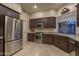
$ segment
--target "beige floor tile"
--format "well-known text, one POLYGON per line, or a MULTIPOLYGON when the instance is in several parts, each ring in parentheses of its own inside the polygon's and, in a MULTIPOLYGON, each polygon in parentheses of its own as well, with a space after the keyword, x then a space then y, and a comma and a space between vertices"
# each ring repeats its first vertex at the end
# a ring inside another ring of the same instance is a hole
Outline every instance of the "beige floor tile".
POLYGON ((26 42, 26 43, 21 51, 20 51, 13 56, 68 56, 68 54, 62 50, 52 45, 44 44, 40 44, 32 42, 26 42))

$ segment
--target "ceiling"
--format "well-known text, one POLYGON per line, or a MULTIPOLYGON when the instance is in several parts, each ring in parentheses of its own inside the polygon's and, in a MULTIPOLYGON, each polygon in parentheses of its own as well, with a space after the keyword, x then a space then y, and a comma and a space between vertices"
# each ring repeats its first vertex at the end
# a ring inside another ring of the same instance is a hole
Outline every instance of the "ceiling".
POLYGON ((60 8, 66 4, 68 3, 21 3, 22 9, 25 11, 30 13, 40 11, 52 9, 55 9, 56 10, 60 8), (34 8, 34 5, 38 6, 36 7, 38 8, 34 8))

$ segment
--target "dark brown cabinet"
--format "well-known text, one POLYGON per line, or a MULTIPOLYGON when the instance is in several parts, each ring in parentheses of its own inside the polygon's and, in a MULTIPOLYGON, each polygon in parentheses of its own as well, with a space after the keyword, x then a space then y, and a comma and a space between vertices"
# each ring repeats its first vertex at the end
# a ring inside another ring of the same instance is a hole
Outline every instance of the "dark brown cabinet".
POLYGON ((36 28, 36 19, 31 19, 30 21, 29 19, 29 24, 30 28, 36 28))
POLYGON ((42 43, 48 44, 52 44, 52 35, 50 34, 43 34, 42 39, 42 43))
POLYGON ((51 33, 52 37, 52 45, 58 46, 58 35, 52 34, 51 33))
POLYGON ((4 15, 12 17, 17 18, 19 19, 20 15, 21 14, 16 11, 5 6, 1 4, 0 5, 0 15, 4 15))
POLYGON ((79 26, 79 8, 78 6, 77 13, 77 26, 79 26))
POLYGON ((28 33, 28 41, 30 41, 34 42, 35 34, 33 33, 28 33))
MULTIPOLYGON (((69 55, 74 55, 72 53, 75 52, 75 41, 73 39, 70 38, 68 38, 68 53, 69 53, 69 55)), ((74 54, 75 55, 75 54, 74 54)))
POLYGON ((79 42, 76 42, 75 45, 76 49, 75 47, 76 51, 76 56, 79 56, 79 42))
POLYGON ((58 36, 53 34, 43 34, 42 38, 43 36, 42 41, 42 42, 46 44, 51 44, 57 46, 58 46, 58 36))
POLYGON ((75 51, 75 41, 72 39, 68 37, 58 35, 52 34, 43 34, 42 39, 42 43, 46 44, 50 44, 54 45, 59 48, 63 50, 68 53, 73 53, 71 52, 75 51))
POLYGON ((47 28, 56 28, 56 17, 50 17, 46 18, 47 20, 46 19, 47 23, 47 28))
POLYGON ((77 7, 77 26, 79 26, 79 4, 75 7, 77 7))
POLYGON ((56 17, 46 17, 44 18, 32 19, 30 19, 29 24, 30 24, 30 28, 36 28, 36 25, 39 23, 43 23, 43 28, 56 28, 56 17))
POLYGON ((67 51, 68 43, 67 37, 61 36, 59 34, 58 39, 58 47, 64 50, 65 51, 67 51))

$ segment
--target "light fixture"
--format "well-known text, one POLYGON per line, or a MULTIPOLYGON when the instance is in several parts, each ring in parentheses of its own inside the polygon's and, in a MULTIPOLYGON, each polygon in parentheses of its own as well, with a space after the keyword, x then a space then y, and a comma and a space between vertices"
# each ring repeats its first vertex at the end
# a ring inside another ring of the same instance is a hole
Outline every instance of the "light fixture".
POLYGON ((37 8, 36 4, 35 6, 34 4, 34 8, 37 8))

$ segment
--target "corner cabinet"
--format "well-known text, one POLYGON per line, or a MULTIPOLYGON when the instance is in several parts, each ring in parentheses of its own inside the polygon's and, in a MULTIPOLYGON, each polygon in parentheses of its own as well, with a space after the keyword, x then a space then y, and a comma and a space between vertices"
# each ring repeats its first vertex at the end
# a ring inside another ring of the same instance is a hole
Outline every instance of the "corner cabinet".
POLYGON ((28 27, 32 28, 36 28, 36 24, 41 23, 43 23, 43 28, 56 28, 56 17, 45 17, 43 18, 31 19, 29 21, 30 26, 28 27))

